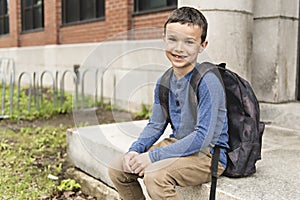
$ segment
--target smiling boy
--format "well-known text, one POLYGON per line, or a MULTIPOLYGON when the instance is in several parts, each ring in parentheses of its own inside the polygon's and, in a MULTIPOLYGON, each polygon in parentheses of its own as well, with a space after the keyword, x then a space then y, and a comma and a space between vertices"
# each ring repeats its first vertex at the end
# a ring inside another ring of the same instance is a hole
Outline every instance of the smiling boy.
POLYGON ((200 11, 196 9, 188 7, 183 7, 173 11, 168 18, 164 26, 164 34, 163 38, 166 50, 166 56, 170 61, 174 72, 170 80, 169 107, 169 113, 172 124, 172 133, 169 138, 164 139, 160 142, 156 142, 164 132, 168 122, 160 103, 159 92, 159 86, 161 79, 158 80, 155 90, 152 114, 147 125, 142 132, 139 137, 131 146, 128 151, 119 162, 113 165, 109 170, 109 175, 120 195, 122 199, 138 200, 145 199, 141 188, 137 180, 139 177, 143 178, 148 193, 152 200, 169 199, 181 199, 175 186, 191 186, 209 182, 211 178, 211 162, 213 147, 215 144, 221 146, 220 161, 218 167, 218 176, 222 173, 226 167, 227 162, 225 152, 228 147, 227 121, 225 95, 222 84, 216 75, 211 72, 206 73, 199 85, 197 93, 199 101, 197 108, 196 116, 193 115, 193 107, 189 104, 191 95, 189 95, 190 80, 191 76, 194 72, 197 61, 198 54, 202 52, 206 47, 208 43, 206 39, 207 27, 207 21, 200 11))

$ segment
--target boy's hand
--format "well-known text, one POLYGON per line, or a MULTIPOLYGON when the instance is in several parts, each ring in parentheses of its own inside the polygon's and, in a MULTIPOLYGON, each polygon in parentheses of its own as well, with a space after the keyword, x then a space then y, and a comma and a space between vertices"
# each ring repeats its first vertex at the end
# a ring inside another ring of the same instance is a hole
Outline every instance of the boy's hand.
POLYGON ((149 154, 147 151, 146 153, 138 154, 140 155, 136 156, 130 160, 129 164, 131 167, 131 169, 132 171, 140 176, 143 176, 144 174, 145 168, 152 163, 150 159, 149 154))
POLYGON ((123 168, 124 172, 130 173, 134 173, 129 163, 131 159, 132 159, 138 155, 140 154, 134 151, 131 151, 129 152, 124 155, 122 160, 123 164, 123 168))

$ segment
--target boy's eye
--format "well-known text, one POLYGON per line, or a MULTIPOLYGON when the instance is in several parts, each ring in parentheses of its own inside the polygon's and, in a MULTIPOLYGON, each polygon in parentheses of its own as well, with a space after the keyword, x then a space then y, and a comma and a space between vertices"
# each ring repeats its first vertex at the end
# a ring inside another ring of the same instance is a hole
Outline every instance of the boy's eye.
POLYGON ((195 43, 194 42, 194 41, 189 40, 185 42, 190 45, 195 43))
POLYGON ((176 39, 172 37, 168 38, 169 41, 176 41, 176 39))

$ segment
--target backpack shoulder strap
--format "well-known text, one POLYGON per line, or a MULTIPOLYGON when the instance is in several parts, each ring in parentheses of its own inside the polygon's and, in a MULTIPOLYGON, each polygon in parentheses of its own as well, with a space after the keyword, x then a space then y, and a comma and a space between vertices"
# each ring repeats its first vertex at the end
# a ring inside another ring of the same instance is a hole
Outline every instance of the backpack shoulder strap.
POLYGON ((211 164, 211 181, 210 198, 208 199, 212 200, 215 200, 216 192, 217 181, 218 175, 218 165, 220 154, 220 147, 216 145, 215 147, 214 145, 214 153, 212 157, 211 164))
POLYGON ((169 100, 170 82, 171 77, 173 74, 173 69, 171 66, 162 76, 160 82, 158 86, 159 87, 158 92, 160 104, 162 108, 164 115, 165 116, 168 123, 170 123, 172 128, 173 128, 173 126, 172 122, 170 118, 169 109, 169 100))
POLYGON ((211 70, 217 67, 213 64, 209 62, 204 62, 200 64, 197 64, 195 68, 196 69, 195 74, 194 72, 191 78, 191 85, 193 89, 197 89, 199 83, 206 73, 211 70))
POLYGON ((197 91, 199 84, 206 73, 212 70, 221 81, 222 79, 219 73, 218 72, 218 67, 221 66, 223 67, 223 64, 217 65, 213 64, 209 62, 204 62, 200 64, 197 64, 195 69, 196 69, 191 78, 190 85, 191 83, 191 88, 192 88, 194 92, 198 92, 197 91))
MULTIPOLYGON (((193 107, 197 108, 197 106, 199 101, 197 93, 200 82, 207 72, 212 71, 220 80, 223 83, 221 76, 218 70, 218 65, 213 64, 209 62, 204 62, 200 64, 198 64, 196 65, 194 73, 192 75, 190 82, 190 86, 189 96, 190 94, 189 100, 190 98, 190 103, 193 107)), ((193 114, 195 118, 197 115, 197 111, 198 110, 194 109, 195 112, 193 114)))

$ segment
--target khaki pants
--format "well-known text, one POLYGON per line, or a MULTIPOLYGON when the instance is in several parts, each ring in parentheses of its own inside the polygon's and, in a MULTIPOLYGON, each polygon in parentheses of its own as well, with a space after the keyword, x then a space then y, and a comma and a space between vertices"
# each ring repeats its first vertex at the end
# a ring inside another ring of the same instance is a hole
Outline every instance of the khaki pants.
MULTIPOLYGON (((180 199, 179 195, 175 187, 178 186, 184 187, 197 185, 211 181, 211 154, 197 153, 190 156, 166 159, 156 162, 147 167, 145 171, 144 177, 142 177, 148 193, 152 200, 180 199)), ((118 160, 113 163, 109 169, 109 175, 119 193, 121 198, 125 200, 141 200, 145 199, 141 188, 137 179, 139 176, 135 174, 127 173, 123 172, 122 167, 122 161, 120 157, 118 160)), ((175 142, 177 140, 173 138, 167 138, 150 148, 150 150, 154 148, 166 146, 175 142)), ((224 169, 219 162, 218 169, 218 175, 223 173, 224 169)))

